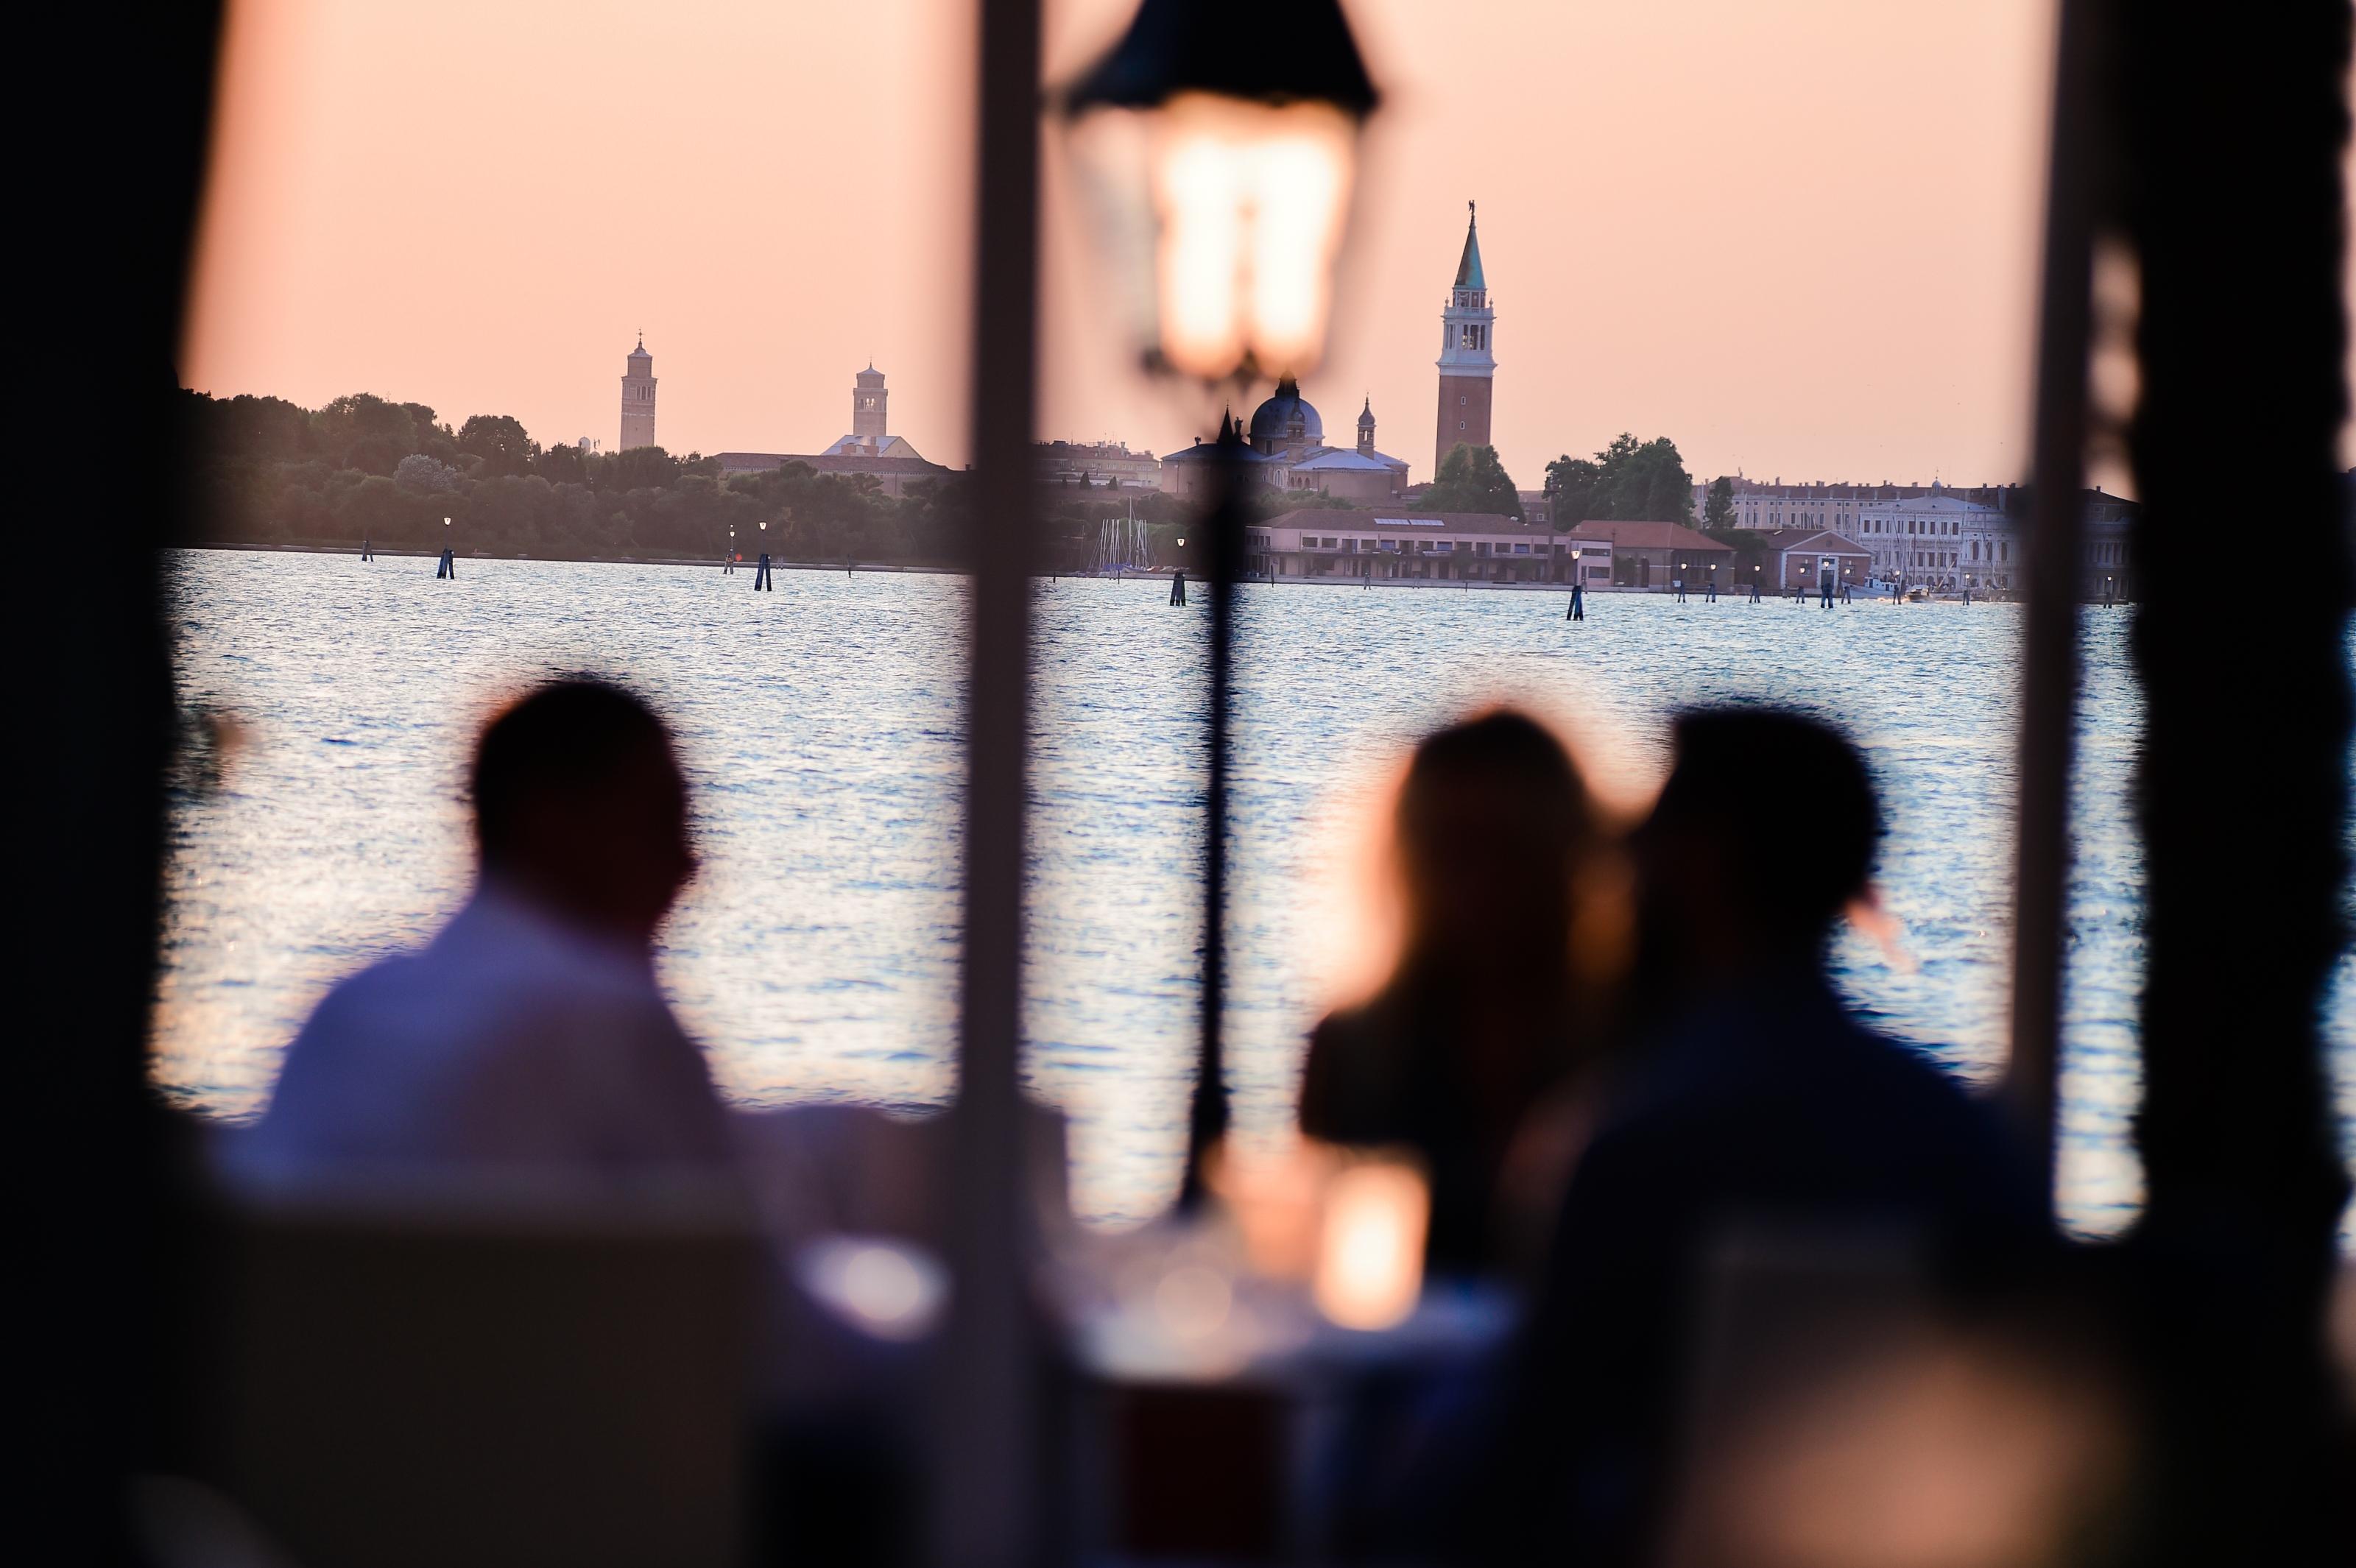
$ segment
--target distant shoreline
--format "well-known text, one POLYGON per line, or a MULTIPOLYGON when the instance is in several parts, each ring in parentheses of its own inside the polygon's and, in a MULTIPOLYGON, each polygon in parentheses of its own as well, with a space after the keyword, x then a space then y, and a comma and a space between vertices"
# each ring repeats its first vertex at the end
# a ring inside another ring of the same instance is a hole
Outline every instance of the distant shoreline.
MULTIPOLYGON (((514 561, 694 567, 720 571, 724 562, 717 557, 553 554, 459 550, 458 560, 514 561)), ((360 548, 343 544, 312 543, 262 544, 228 541, 192 541, 174 548, 262 554, 325 554, 359 557, 360 548)), ((937 565, 862 561, 850 564, 849 571, 886 574, 963 575, 958 569, 937 565)), ((441 553, 438 549, 390 546, 372 549, 374 557, 434 560, 441 553)), ((785 560, 772 557, 772 570, 844 571, 847 563, 785 560)), ((754 571, 757 557, 747 557, 739 562, 739 574, 754 571)))
MULTIPOLYGON (((1431 592, 1546 592, 1567 596, 1571 589, 1568 583, 1471 582, 1415 579, 1248 579, 1253 587, 1406 590, 1431 592)), ((718 571, 723 563, 713 557, 549 555, 460 551, 461 560, 549 562, 700 568, 718 571)), ((796 561, 772 558, 772 570, 891 575, 969 576, 961 568, 920 563, 796 561)), ((265 544, 203 540, 175 548, 262 554, 324 554, 359 557, 359 549, 348 545, 319 543, 265 544)), ((1170 568, 1133 571, 1118 578, 1078 572, 1051 574, 1051 580, 1168 581, 1170 568)), ((1585 590, 1590 596, 1669 595, 1676 591, 1670 586, 1593 585, 1585 590)), ((439 550, 389 546, 373 551, 377 557, 430 560, 438 559, 439 550)), ((1721 601, 1747 600, 1747 595, 1730 589, 1720 591, 1721 601)), ((739 561, 737 575, 750 574, 755 562, 739 561)), ((1932 603, 1961 602, 1957 595, 1933 599, 1932 603)), ((1983 597, 1977 603, 1995 604, 2011 601, 1983 597)), ((1688 587, 1688 597, 1700 600, 1703 591, 1688 587)), ((1879 595, 1858 603, 1882 603, 1879 595)), ((1787 594, 1762 602, 1782 602, 1787 594)))

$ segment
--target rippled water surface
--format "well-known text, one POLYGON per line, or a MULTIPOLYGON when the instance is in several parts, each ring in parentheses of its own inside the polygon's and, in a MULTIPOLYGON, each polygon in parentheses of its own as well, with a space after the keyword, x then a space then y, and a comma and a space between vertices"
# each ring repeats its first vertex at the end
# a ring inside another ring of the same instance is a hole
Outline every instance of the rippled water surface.
MULTIPOLYGON (((586 668, 624 677, 658 701, 677 726, 698 795, 704 873, 666 933, 663 975, 729 1093, 749 1104, 821 1097, 901 1105, 939 1103, 951 1090, 958 915, 964 583, 943 576, 786 572, 769 595, 709 569, 466 560, 456 582, 436 582, 428 561, 197 551, 177 560, 182 699, 237 720, 218 783, 177 800, 157 1075, 176 1097, 228 1118, 260 1110, 283 1047, 327 985, 359 962, 424 937, 463 897, 468 871, 460 771, 471 730, 492 702, 540 675, 586 668)), ((1633 802, 1656 773, 1669 712, 1711 697, 1771 695, 1843 720, 1867 745, 1890 808, 1881 892, 1901 932, 1893 947, 1847 938, 1841 976, 1858 1006, 1966 1075, 1986 1077, 2001 1056, 2018 612, 2003 606, 1810 607, 1602 594, 1575 626, 1555 593, 1256 586, 1243 594, 1236 838, 1234 1068, 1239 1125, 1267 1134, 1286 1123, 1303 1029, 1378 944, 1352 891, 1376 795, 1418 732, 1490 697, 1526 699, 1580 735, 1601 783, 1633 802)), ((1027 1027, 1033 1083, 1072 1114, 1076 1202, 1094 1218, 1137 1218, 1166 1200, 1181 1154, 1194 1012, 1203 606, 1173 610, 1158 580, 1041 585, 1027 1027)), ((2126 665, 2126 613, 2088 611, 2064 1093, 2063 1210, 2082 1229, 2115 1229, 2138 1195, 2125 1129, 2136 1088, 2133 1012, 2142 958, 2139 853, 2126 812, 2137 703, 2126 665)), ((1775 798, 1764 780, 1754 806, 1764 842, 1806 853, 1810 803, 1775 798)))

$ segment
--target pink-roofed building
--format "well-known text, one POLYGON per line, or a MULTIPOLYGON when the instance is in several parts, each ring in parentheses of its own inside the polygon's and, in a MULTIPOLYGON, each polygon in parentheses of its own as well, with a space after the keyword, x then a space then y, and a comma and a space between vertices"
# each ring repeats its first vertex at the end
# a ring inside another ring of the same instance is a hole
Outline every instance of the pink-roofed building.
POLYGON ((1430 512, 1404 507, 1380 507, 1370 509, 1312 508, 1281 514, 1249 528, 1246 565, 1250 575, 1278 581, 1569 585, 1571 542, 1549 528, 1500 515, 1430 512))
POLYGON ((1732 549, 1683 524, 1670 521, 1591 519, 1579 523, 1567 532, 1568 543, 1586 550, 1600 546, 1608 550, 1613 587, 1665 590, 1682 578, 1691 589, 1707 583, 1713 570, 1721 591, 1731 586, 1732 549))

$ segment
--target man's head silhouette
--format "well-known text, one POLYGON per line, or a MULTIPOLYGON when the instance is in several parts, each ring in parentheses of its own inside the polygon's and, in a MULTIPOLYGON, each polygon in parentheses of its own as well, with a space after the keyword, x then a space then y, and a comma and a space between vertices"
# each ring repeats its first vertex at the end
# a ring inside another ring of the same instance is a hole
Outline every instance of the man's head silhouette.
POLYGON ((1722 708, 1688 711, 1675 721, 1672 773, 1638 839, 1649 930, 1676 967, 1706 973, 1734 973, 1817 963, 1837 919, 1867 887, 1883 824, 1870 777, 1855 746, 1829 726, 1810 718, 1770 709, 1722 708))
POLYGON ((687 816, 687 792, 666 726, 638 698, 603 682, 574 677, 540 687, 504 709, 485 727, 470 775, 482 873, 573 923, 640 944, 647 943, 695 869, 687 816))

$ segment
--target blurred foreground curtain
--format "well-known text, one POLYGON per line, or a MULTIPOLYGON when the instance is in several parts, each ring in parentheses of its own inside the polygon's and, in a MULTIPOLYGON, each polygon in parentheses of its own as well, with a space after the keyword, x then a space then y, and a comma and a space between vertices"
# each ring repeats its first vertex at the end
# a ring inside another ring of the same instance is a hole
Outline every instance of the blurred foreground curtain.
POLYGON ((2344 0, 2281 0, 2234 9, 2114 3, 2119 234, 2140 267, 2140 398, 2129 438, 2142 513, 2133 552, 2143 590, 2134 644, 2148 706, 2138 788, 2148 857, 2143 1105, 2137 1125, 2148 1202, 2135 1242, 2167 1516, 2150 1560, 2184 1563, 2345 1561, 2347 1514, 2327 1519, 2334 1442, 2321 1331, 2347 1179, 2333 1133, 2322 1022, 2327 988, 2342 951, 2351 709, 2346 635, 2351 594, 2347 503, 2336 448, 2347 410, 2343 160, 2351 13, 2344 0))
POLYGON ((160 1127, 146 1090, 145 1045, 155 950, 163 793, 173 718, 155 550, 176 532, 175 373, 189 245, 208 144, 220 5, 187 2, 46 11, 25 29, 16 66, 32 102, 20 110, 14 263, 25 270, 10 334, 12 450, 20 464, 13 507, 9 752, 19 790, 10 837, 11 946, 9 1116, 15 1215, 37 1254, 10 1272, 36 1322, 20 1335, 22 1430, 34 1461, 23 1492, 45 1514, 17 1527, 20 1539, 70 1543, 76 1561, 123 1556, 122 1485, 146 1445, 167 1291, 160 1283, 160 1127))

